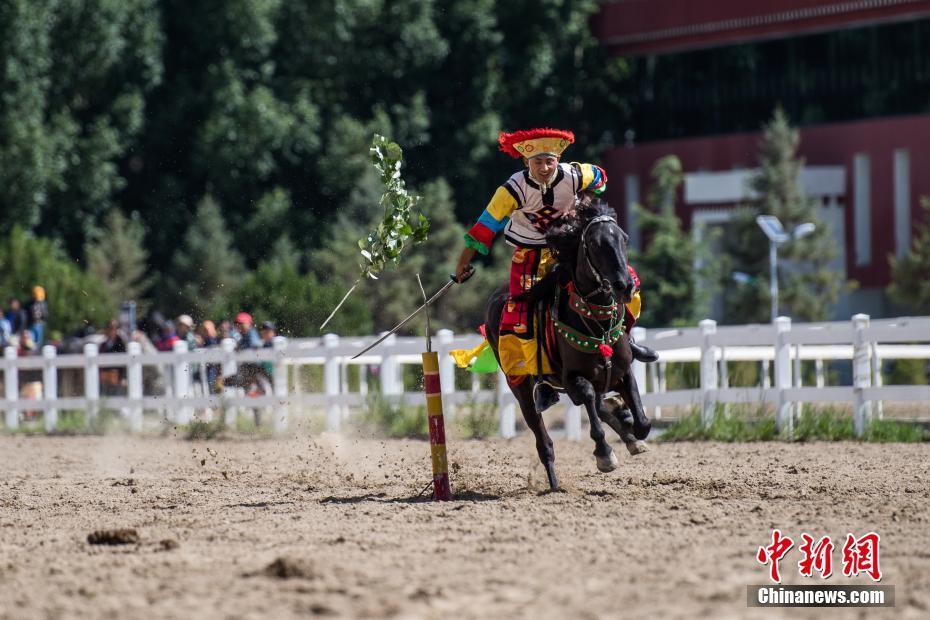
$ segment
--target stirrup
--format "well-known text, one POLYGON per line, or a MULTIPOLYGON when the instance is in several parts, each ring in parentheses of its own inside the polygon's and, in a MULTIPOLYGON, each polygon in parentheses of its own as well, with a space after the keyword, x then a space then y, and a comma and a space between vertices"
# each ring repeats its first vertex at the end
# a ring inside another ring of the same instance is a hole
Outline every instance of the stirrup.
POLYGON ((559 402, 559 396, 555 388, 545 380, 538 380, 535 384, 533 390, 534 404, 538 413, 541 413, 548 409, 559 402))

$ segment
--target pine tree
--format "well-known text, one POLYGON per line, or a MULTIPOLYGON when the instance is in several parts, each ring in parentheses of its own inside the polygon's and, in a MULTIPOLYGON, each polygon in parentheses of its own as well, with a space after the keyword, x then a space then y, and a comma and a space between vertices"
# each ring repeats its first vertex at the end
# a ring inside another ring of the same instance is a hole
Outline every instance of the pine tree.
POLYGON ((893 256, 889 257, 892 281, 888 289, 889 294, 894 300, 911 308, 916 313, 922 315, 930 315, 930 197, 925 197, 920 200, 923 213, 922 223, 918 224, 908 253, 900 259, 893 256))
POLYGON ((77 263, 70 259, 59 244, 48 239, 36 237, 17 226, 7 235, 0 238, 0 299, 7 300, 14 296, 24 301, 30 297, 32 286, 39 285, 45 288, 49 312, 48 338, 54 337, 54 332, 68 333, 88 325, 100 327, 117 313, 117 307, 110 302, 104 282, 93 275, 83 271, 77 263))
POLYGON ((232 246, 232 237, 225 225, 219 204, 208 194, 201 201, 197 208, 195 217, 187 229, 181 247, 175 251, 168 289, 163 293, 173 300, 173 309, 177 314, 182 312, 195 315, 195 319, 206 316, 210 309, 220 304, 246 275, 241 255, 232 246))
POLYGON ((801 239, 789 241, 779 247, 779 312, 799 320, 823 320, 828 318, 844 284, 829 267, 838 254, 831 233, 817 215, 816 201, 805 196, 798 180, 805 161, 796 155, 800 140, 798 131, 791 127, 784 111, 779 107, 770 122, 765 126, 759 154, 759 171, 750 183, 759 198, 741 210, 730 226, 725 238, 726 269, 722 269, 725 321, 733 323, 769 322, 771 300, 769 293, 768 240, 755 222, 757 214, 775 215, 789 233, 802 223, 815 223, 815 232, 801 239), (732 281, 735 271, 747 274, 739 284, 732 281))
POLYGON ((682 230, 681 222, 675 214, 674 203, 677 189, 683 181, 682 167, 679 159, 672 154, 656 161, 652 169, 653 185, 648 197, 648 208, 636 205, 642 233, 647 245, 643 251, 631 253, 630 259, 642 282, 643 307, 640 322, 646 326, 663 326, 693 323, 704 308, 701 302, 708 297, 706 288, 698 289, 699 274, 694 269, 700 254, 690 234, 682 230))
POLYGON ((85 245, 85 253, 88 273, 104 283, 112 306, 117 307, 122 301, 133 300, 137 305, 137 311, 140 315, 145 313, 148 307, 147 294, 153 280, 148 275, 148 253, 144 246, 145 229, 136 212, 128 219, 119 209, 114 209, 105 217, 105 229, 93 237, 92 241, 85 245))

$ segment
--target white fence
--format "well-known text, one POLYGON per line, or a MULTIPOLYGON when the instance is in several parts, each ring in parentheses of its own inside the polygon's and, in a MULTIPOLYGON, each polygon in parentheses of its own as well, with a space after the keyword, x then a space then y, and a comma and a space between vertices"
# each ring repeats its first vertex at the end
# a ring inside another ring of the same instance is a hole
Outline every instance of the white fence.
MULTIPOLYGON (((58 356, 53 347, 44 347, 41 356, 17 358, 15 349, 5 349, 3 362, 4 392, 0 405, 7 429, 17 429, 23 411, 42 411, 46 431, 55 430, 59 410, 86 410, 92 417, 103 408, 121 410, 134 432, 142 429, 144 411, 156 411, 175 424, 188 424, 197 411, 223 412, 226 425, 233 426, 241 408, 271 408, 275 432, 286 429, 291 417, 311 411, 324 411, 327 429, 338 431, 352 408, 365 406, 370 380, 385 398, 418 405, 424 402, 423 392, 405 390, 402 374, 403 365, 420 365, 424 339, 390 337, 374 350, 355 360, 350 358, 370 344, 374 338, 327 335, 319 339, 275 340, 272 348, 236 352, 230 339, 219 348, 186 351, 186 343, 178 343, 172 353, 143 353, 137 343, 131 343, 127 354, 98 354, 96 344, 85 345, 84 354, 58 356), (191 367, 219 364, 225 377, 234 373, 240 363, 270 363, 272 380, 267 395, 254 397, 228 387, 220 394, 212 394, 204 379, 195 384, 191 367), (101 397, 100 368, 125 368, 125 394, 101 397), (83 369, 80 396, 59 395, 59 371, 83 369), (164 393, 144 393, 143 369, 147 367, 161 368, 166 378, 164 393), (305 366, 322 366, 322 392, 305 391, 300 369, 305 366), (41 381, 41 397, 23 398, 20 378, 31 373, 41 381), (356 366, 355 382, 350 382, 349 369, 356 366)), ((698 328, 633 330, 638 342, 658 348, 663 360, 654 365, 634 365, 644 405, 659 419, 663 407, 699 407, 705 424, 710 422, 719 404, 760 403, 774 407, 779 427, 791 433, 795 403, 845 402, 853 404, 856 433, 861 433, 872 418, 882 416, 882 401, 930 402, 930 386, 881 386, 882 359, 930 359, 930 317, 893 319, 870 322, 868 316, 858 314, 849 322, 794 324, 783 316, 773 325, 718 326, 711 320, 702 321, 698 328), (699 387, 666 391, 665 375, 669 363, 699 362, 699 387), (749 361, 760 363, 760 384, 753 387, 729 387, 728 362, 749 361), (823 361, 851 360, 852 385, 827 386, 823 361), (801 360, 814 360, 817 369, 815 386, 802 386, 801 360)), ((468 403, 496 403, 502 437, 512 437, 516 428, 516 404, 500 373, 494 389, 482 389, 478 377, 472 377, 468 386, 456 386, 456 372, 448 350, 474 347, 481 341, 478 335, 458 336, 442 329, 433 341, 440 355, 440 377, 447 411, 453 416, 457 405, 468 403)), ((581 438, 580 408, 567 405, 564 431, 569 438, 581 438)))

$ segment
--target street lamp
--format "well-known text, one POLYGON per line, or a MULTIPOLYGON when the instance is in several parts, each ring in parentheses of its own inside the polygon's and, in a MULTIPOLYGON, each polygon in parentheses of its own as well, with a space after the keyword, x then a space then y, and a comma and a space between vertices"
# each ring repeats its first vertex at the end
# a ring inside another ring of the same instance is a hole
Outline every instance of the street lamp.
POLYGON ((798 240, 814 232, 816 228, 814 223, 809 222, 798 225, 790 234, 786 232, 778 218, 772 215, 759 215, 755 220, 770 241, 770 284, 771 306, 771 321, 774 322, 778 315, 778 291, 777 268, 777 247, 791 240, 798 240))

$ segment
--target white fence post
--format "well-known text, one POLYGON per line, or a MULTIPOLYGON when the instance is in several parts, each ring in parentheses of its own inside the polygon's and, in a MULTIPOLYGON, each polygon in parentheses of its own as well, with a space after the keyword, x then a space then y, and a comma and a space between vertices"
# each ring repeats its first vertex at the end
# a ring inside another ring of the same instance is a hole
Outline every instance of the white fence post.
POLYGON ((57 425, 57 419, 58 409, 47 402, 57 400, 57 366, 54 365, 54 360, 57 356, 57 351, 55 347, 51 345, 45 345, 42 349, 42 355, 44 359, 43 370, 43 399, 47 403, 44 408, 44 419, 46 432, 50 433, 54 431, 57 425))
MULTIPOLYGON (((230 338, 226 338, 221 341, 221 347, 224 353, 221 369, 222 377, 228 377, 236 374, 238 367, 235 357, 236 343, 234 339, 230 338)), ((235 429, 239 411, 239 407, 225 404, 225 426, 230 429, 235 429)), ((224 385, 223 392, 224 399, 234 398, 238 392, 237 388, 224 385)))
POLYGON ((99 410, 100 387, 99 362, 98 358, 99 350, 98 345, 91 343, 84 344, 85 365, 84 370, 84 391, 86 402, 86 410, 88 418, 87 422, 96 417, 99 410))
MULTIPOLYGON (((872 385, 875 387, 883 387, 882 366, 882 360, 878 353, 878 344, 874 343, 870 343, 871 351, 872 385)), ((883 420, 883 401, 879 400, 874 402, 873 407, 873 415, 875 419, 883 420)))
POLYGON ((775 363, 774 370, 774 381, 777 392, 776 407, 776 424, 778 431, 791 437, 793 431, 792 403, 786 398, 786 390, 792 387, 791 347, 787 341, 787 335, 791 328, 791 318, 783 316, 775 318, 776 338, 774 356, 775 363))
MULTIPOLYGON (((173 356, 174 396, 178 399, 187 399, 189 396, 190 388, 191 366, 188 360, 188 355, 189 347, 187 341, 179 340, 174 343, 172 348, 173 356)), ((180 401, 178 406, 174 407, 174 421, 179 424, 185 425, 190 423, 192 416, 192 411, 190 407, 186 406, 181 406, 180 401)))
MULTIPOLYGON (((632 362, 632 370, 633 376, 637 384, 639 392, 641 396, 648 392, 647 387, 647 365, 641 362, 632 362)), ((647 332, 645 328, 635 326, 631 331, 631 338, 637 342, 643 342, 647 337, 647 332)), ((656 389, 653 385, 653 391, 656 389)))
POLYGON ((815 383, 816 387, 821 388, 825 387, 826 383, 825 379, 824 364, 823 359, 815 359, 815 383))
POLYGON ((455 406, 447 396, 455 393, 456 388, 455 381, 455 361, 449 354, 454 338, 454 333, 450 330, 446 329, 442 329, 437 332, 436 338, 437 348, 439 355, 439 371, 441 386, 441 390, 443 397, 443 407, 447 421, 455 416, 456 410, 455 406))
POLYGON ((363 401, 367 398, 368 392, 368 364, 357 364, 359 383, 359 394, 363 401))
MULTIPOLYGON (((6 364, 4 375, 5 399, 10 403, 19 400, 19 393, 18 370, 15 364, 17 357, 17 352, 16 348, 7 346, 4 350, 4 357, 6 364)), ((5 421, 6 429, 9 430, 18 428, 19 411, 9 403, 5 412, 5 421)))
POLYGON ((138 358, 142 354, 141 345, 137 342, 129 342, 127 346, 128 361, 127 366, 127 396, 130 402, 127 412, 131 432, 141 432, 143 425, 143 409, 141 401, 143 397, 143 372, 142 365, 138 358))
POLYGON ((581 439, 581 406, 572 405, 569 400, 565 415, 565 426, 566 438, 570 440, 577 441, 581 439))
MULTIPOLYGON (((515 422, 515 407, 505 374, 499 370, 498 372, 497 393, 497 397, 499 413, 499 428, 500 436, 508 439, 514 437, 516 433, 515 422)), ((528 376, 525 380, 532 380, 528 376)))
POLYGON ((716 321, 709 319, 703 319, 699 324, 702 338, 701 342, 700 385, 702 400, 702 410, 701 414, 702 424, 706 427, 712 423, 715 413, 715 403, 714 394, 717 389, 716 347, 710 345, 710 337, 716 333, 716 321))
POLYGON ((287 429, 288 425, 288 411, 287 407, 288 387, 288 370, 284 360, 284 354, 287 343, 286 337, 274 336, 272 343, 275 358, 273 362, 273 389, 277 402, 273 424, 274 432, 279 433, 287 429))
POLYGON ((794 366, 794 386, 799 388, 803 386, 802 362, 801 359, 801 344, 796 344, 794 348, 794 358, 793 362, 794 366))
MULTIPOLYGON (((649 374, 650 388, 653 393, 657 393, 661 391, 659 388, 658 373, 658 368, 661 366, 662 362, 658 362, 656 363, 648 364, 647 370, 649 374)), ((654 419, 661 419, 661 407, 657 406, 652 408, 652 415, 654 419)))
POLYGON ((852 317, 853 331, 853 386, 855 395, 854 428, 856 436, 862 436, 871 417, 871 403, 865 400, 862 389, 871 386, 870 347, 866 340, 865 331, 869 325, 870 319, 869 315, 857 314, 852 317))
POLYGON ((772 382, 770 373, 771 367, 771 363, 769 359, 765 359, 760 361, 760 371, 762 387, 765 389, 770 389, 772 386, 772 382))
POLYGON ((385 339, 381 346, 385 349, 379 371, 379 377, 382 397, 387 397, 402 394, 402 382, 399 377, 400 373, 400 366, 396 358, 391 351, 396 343, 396 334, 392 334, 385 339))
MULTIPOLYGON (((659 369, 655 371, 655 391, 659 393, 664 393, 668 384, 666 381, 668 367, 668 363, 660 358, 659 361, 654 364, 648 364, 654 368, 658 365, 659 369)), ((662 420, 662 407, 656 407, 653 412, 652 416, 657 420, 662 420)))
POLYGON ((323 339, 323 344, 326 349, 326 360, 324 364, 324 388, 326 396, 326 427, 328 432, 339 432, 341 425, 341 407, 338 401, 340 393, 340 361, 331 350, 339 346, 339 337, 334 334, 324 334, 323 339))
POLYGON ((349 419, 350 411, 348 401, 348 396, 350 392, 349 381, 349 376, 348 372, 349 366, 345 357, 339 357, 340 394, 342 398, 342 403, 340 406, 340 414, 343 419, 349 419))

